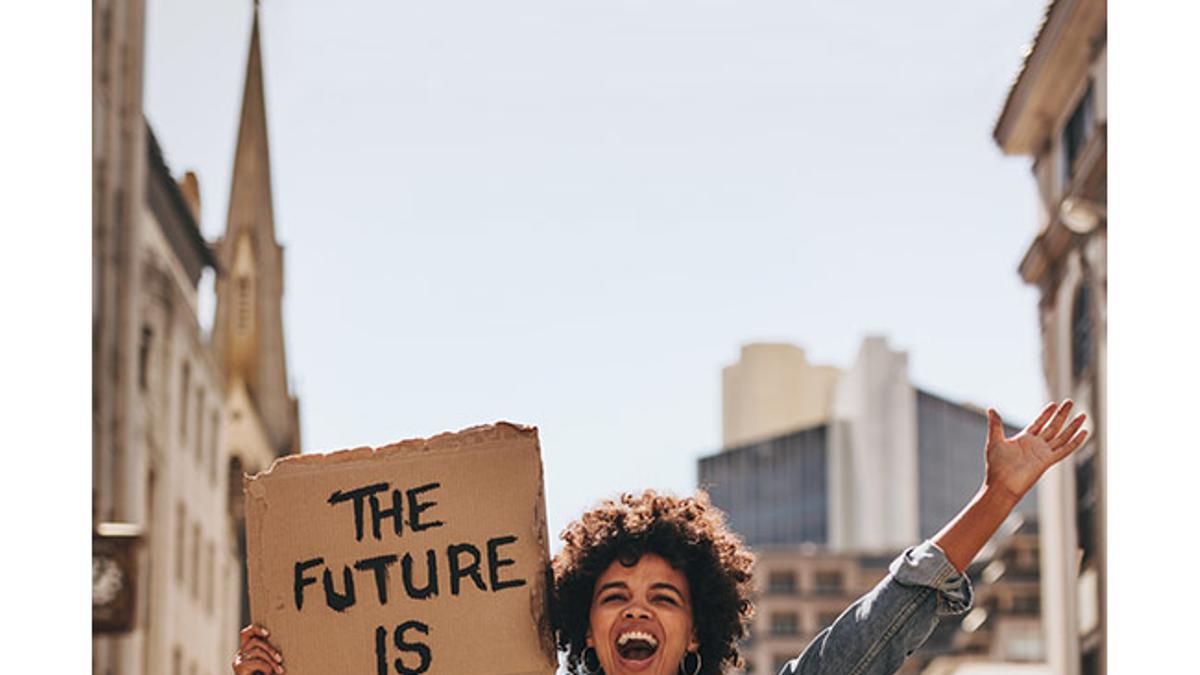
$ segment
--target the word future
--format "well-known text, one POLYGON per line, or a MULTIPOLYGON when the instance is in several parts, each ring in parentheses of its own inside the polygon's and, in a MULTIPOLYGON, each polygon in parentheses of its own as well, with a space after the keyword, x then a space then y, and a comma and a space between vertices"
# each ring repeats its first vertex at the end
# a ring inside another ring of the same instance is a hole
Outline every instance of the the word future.
MULTIPOLYGON (((503 568, 516 564, 501 551, 518 540, 514 534, 491 537, 481 545, 470 542, 453 543, 443 548, 427 548, 416 556, 410 551, 373 555, 342 565, 339 574, 321 557, 294 562, 294 603, 297 611, 310 611, 315 603, 306 600, 306 593, 321 592, 309 586, 320 586, 325 607, 341 614, 367 596, 382 607, 390 604, 389 586, 401 588, 408 599, 419 601, 431 601, 439 597, 457 597, 472 586, 479 592, 497 592, 526 585, 526 579, 504 577, 503 568), (360 594, 356 586, 356 580, 369 588, 360 594), (391 577, 399 577, 399 584, 388 584, 391 577)), ((391 488, 386 481, 346 490, 334 491, 327 500, 329 506, 352 512, 355 541, 362 542, 367 536, 376 541, 418 533, 447 525, 432 513, 438 503, 433 499, 442 484, 434 482, 404 490, 391 488)), ((391 630, 385 626, 376 627, 372 641, 378 675, 390 675, 392 668, 401 675, 418 675, 429 670, 435 657, 420 637, 431 632, 431 627, 422 621, 410 620, 401 623, 391 630), (406 665, 402 657, 389 661, 389 635, 396 650, 416 661, 415 665, 406 665)))

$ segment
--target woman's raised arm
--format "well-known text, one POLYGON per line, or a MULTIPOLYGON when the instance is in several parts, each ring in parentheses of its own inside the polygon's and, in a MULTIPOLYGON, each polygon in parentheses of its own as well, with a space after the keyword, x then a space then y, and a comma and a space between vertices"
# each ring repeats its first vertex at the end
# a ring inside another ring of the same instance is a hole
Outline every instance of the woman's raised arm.
POLYGON ((985 474, 982 486, 966 507, 932 538, 905 551, 889 566, 889 573, 875 588, 856 601, 829 626, 818 634, 800 656, 785 665, 779 675, 890 675, 929 637, 942 615, 964 613, 972 603, 972 589, 964 571, 1020 500, 1047 469, 1084 444, 1088 432, 1079 430, 1087 416, 1081 414, 1066 424, 1073 403, 1068 400, 1060 404, 1048 404, 1036 420, 1011 439, 1005 438, 1000 417, 994 410, 988 410, 988 433, 985 449, 985 474))
POLYGON ((1066 400, 1061 404, 1049 403, 1033 422, 1011 439, 1005 438, 1002 422, 995 410, 989 408, 984 482, 974 497, 963 510, 935 535, 932 539, 959 572, 963 572, 1021 499, 1033 486, 1044 472, 1083 444, 1089 432, 1079 430, 1086 419, 1086 414, 1079 414, 1067 425, 1066 421, 1073 405, 1072 401, 1066 400))

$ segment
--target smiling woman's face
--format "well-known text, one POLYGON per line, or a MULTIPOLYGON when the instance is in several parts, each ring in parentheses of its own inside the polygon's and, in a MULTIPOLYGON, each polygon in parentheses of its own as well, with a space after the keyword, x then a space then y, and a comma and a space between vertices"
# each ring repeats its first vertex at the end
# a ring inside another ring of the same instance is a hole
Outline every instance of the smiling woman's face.
POLYGON ((694 636, 691 598, 686 576, 656 554, 645 554, 632 566, 627 566, 616 560, 596 580, 589 616, 587 644, 595 649, 605 673, 612 675, 635 673, 642 675, 666 675, 676 673, 685 652, 699 648, 694 636))

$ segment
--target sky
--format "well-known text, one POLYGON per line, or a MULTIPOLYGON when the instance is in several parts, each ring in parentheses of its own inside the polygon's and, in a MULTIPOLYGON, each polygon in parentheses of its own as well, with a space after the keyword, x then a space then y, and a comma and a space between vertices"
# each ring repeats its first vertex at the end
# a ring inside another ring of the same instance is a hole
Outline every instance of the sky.
MULTIPOLYGON (((648 487, 679 493, 695 490, 696 460, 721 447, 720 372, 748 341, 787 341, 803 346, 812 362, 849 367, 865 334, 880 334, 908 355, 913 383, 952 400, 996 406, 1010 423, 1024 425, 1044 403, 1034 288, 1023 285, 1015 269, 1036 231, 1036 202, 1028 158, 1002 157, 990 132, 1041 16, 1043 0, 911 3, 732 0, 440 2, 264 0, 260 9, 277 237, 285 248, 285 325, 290 374, 300 404, 306 452, 379 444, 505 419, 540 427, 551 536, 601 498, 648 487)), ((204 234, 215 239, 224 229, 252 12, 251 0, 147 0, 145 108, 172 171, 199 174, 204 234)))

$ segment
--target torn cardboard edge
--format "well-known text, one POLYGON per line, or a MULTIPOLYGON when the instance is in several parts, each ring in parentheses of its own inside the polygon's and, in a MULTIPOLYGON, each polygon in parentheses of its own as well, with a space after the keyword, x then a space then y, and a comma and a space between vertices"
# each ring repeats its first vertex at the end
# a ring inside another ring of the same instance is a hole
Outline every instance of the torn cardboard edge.
POLYGON ((507 438, 532 437, 540 453, 538 427, 505 421, 498 421, 489 425, 477 425, 454 431, 443 432, 428 438, 412 438, 375 447, 363 446, 320 453, 289 455, 275 459, 269 467, 254 474, 243 474, 243 488, 258 479, 274 475, 276 471, 285 474, 294 471, 303 471, 315 463, 322 466, 389 456, 463 449, 507 438))

